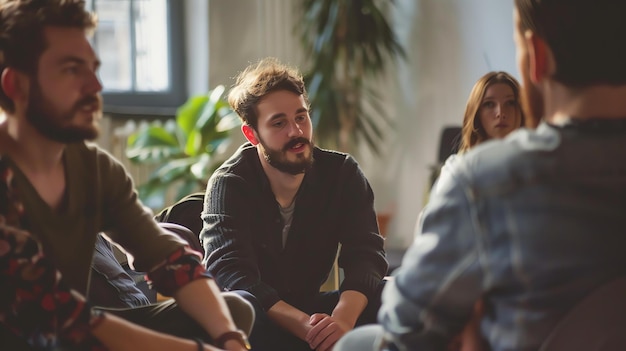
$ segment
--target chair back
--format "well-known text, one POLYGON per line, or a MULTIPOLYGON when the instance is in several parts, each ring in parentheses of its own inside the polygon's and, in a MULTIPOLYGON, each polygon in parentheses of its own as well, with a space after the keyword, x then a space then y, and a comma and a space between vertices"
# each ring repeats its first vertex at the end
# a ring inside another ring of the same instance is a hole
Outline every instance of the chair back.
POLYGON ((204 255, 204 250, 199 240, 199 235, 204 223, 201 218, 201 214, 204 204, 204 193, 198 192, 186 196, 172 205, 164 209, 155 216, 155 219, 168 229, 174 232, 189 242, 190 246, 204 255), (166 223, 171 223, 185 227, 190 233, 182 229, 175 226, 167 227, 166 223))

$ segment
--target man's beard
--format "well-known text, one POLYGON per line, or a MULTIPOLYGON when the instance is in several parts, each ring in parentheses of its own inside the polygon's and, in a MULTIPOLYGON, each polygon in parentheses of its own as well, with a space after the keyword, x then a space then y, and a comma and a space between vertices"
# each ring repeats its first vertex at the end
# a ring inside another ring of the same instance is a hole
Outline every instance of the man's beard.
POLYGON ((44 97, 39 85, 35 80, 31 80, 31 88, 26 113, 26 118, 35 129, 44 136, 52 140, 66 144, 96 139, 99 132, 97 126, 83 127, 69 125, 77 112, 85 105, 94 105, 101 106, 101 98, 97 95, 92 95, 86 96, 75 103, 73 107, 68 111, 60 112, 49 100, 44 97))
POLYGON ((263 153, 268 164, 282 172, 294 175, 300 174, 305 172, 312 167, 314 162, 313 153, 313 148, 314 144, 306 138, 301 137, 299 138, 293 139, 286 144, 281 150, 276 150, 269 148, 265 142, 259 137, 259 142, 263 148, 263 153), (310 150, 308 157, 303 153, 297 154, 298 160, 294 161, 289 161, 285 156, 289 149, 300 143, 310 146, 310 150))
POLYGON ((532 82, 529 77, 529 68, 527 64, 528 60, 526 60, 525 72, 520 72, 522 77, 521 98, 521 105, 525 118, 525 126, 529 128, 536 128, 539 124, 543 117, 544 111, 544 102, 542 94, 532 82))

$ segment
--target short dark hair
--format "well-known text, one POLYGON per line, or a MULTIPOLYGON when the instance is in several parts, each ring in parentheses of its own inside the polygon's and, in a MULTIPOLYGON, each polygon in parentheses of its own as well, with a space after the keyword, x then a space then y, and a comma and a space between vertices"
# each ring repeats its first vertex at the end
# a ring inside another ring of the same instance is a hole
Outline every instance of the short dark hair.
MULTIPOLYGON (((73 27, 88 30, 94 29, 96 25, 96 19, 95 15, 85 10, 85 0, 5 0, 0 5, 0 73, 10 67, 33 76, 37 73, 37 65, 41 55, 47 47, 43 30, 47 27, 73 27)), ((0 88, 0 107, 9 112, 14 112, 14 103, 0 88)))
POLYGON ((269 57, 249 66, 237 76, 236 82, 229 93, 228 100, 229 104, 237 113, 243 122, 256 129, 258 117, 256 107, 263 97, 272 92, 282 90, 290 91, 298 95, 302 95, 308 108, 309 102, 304 81, 300 72, 296 69, 280 63, 278 59, 269 57))
POLYGON ((556 64, 556 71, 553 78, 557 81, 572 87, 583 87, 596 84, 606 84, 617 85, 626 84, 626 22, 623 17, 626 12, 626 1, 618 0, 515 0, 515 4, 520 20, 520 31, 530 30, 546 41, 552 51, 556 64))

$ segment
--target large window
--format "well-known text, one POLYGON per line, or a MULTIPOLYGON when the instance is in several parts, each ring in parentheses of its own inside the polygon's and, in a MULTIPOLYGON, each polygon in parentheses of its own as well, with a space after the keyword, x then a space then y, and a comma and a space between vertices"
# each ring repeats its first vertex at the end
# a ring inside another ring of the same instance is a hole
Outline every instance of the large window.
POLYGON ((98 26, 93 38, 93 44, 102 62, 100 74, 104 89, 105 112, 130 114, 134 113, 147 114, 170 114, 186 99, 183 65, 182 0, 87 0, 88 9, 95 11, 98 17, 98 26))

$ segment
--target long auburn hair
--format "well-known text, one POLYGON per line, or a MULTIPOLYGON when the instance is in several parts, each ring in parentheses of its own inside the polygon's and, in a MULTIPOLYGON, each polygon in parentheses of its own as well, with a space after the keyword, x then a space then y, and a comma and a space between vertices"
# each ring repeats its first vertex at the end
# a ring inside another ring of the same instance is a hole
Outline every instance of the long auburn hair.
POLYGON ((463 120, 463 124, 461 134, 461 142, 459 148, 459 153, 465 152, 472 147, 488 139, 489 139, 480 121, 477 117, 479 111, 486 91, 489 87, 495 84, 506 84, 510 86, 513 91, 517 106, 518 111, 521 117, 521 125, 525 124, 525 116, 520 104, 520 84, 516 79, 506 72, 502 71, 493 71, 484 75, 476 82, 471 91, 466 104, 466 108, 463 120))

